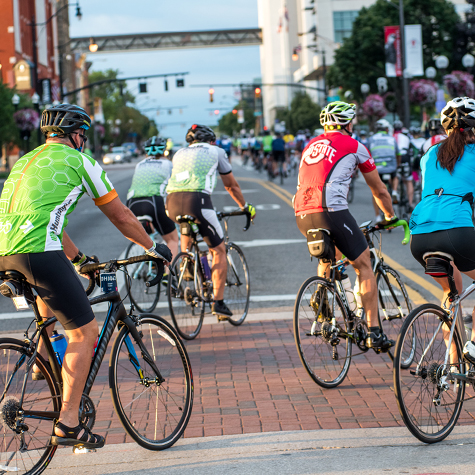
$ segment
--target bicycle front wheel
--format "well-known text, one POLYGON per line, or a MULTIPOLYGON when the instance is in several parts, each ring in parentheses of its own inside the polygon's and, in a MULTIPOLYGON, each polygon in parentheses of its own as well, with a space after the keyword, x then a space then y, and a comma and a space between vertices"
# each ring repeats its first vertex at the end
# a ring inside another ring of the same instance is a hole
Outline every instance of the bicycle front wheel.
MULTIPOLYGON (((378 292, 379 315, 380 327, 389 339, 396 341, 403 323, 405 319, 412 309, 412 305, 407 293, 405 286, 397 272, 387 265, 378 267, 376 277, 378 292)), ((407 347, 408 353, 404 355, 403 365, 409 366, 410 362, 414 355, 415 339, 413 334, 413 347, 407 347)), ((391 359, 393 359, 393 350, 388 352, 391 359)))
POLYGON ((227 268, 227 274, 224 295, 224 300, 234 315, 227 320, 233 325, 237 326, 242 324, 248 314, 250 299, 250 280, 249 271, 246 260, 242 251, 235 243, 230 243, 226 246, 227 268))
POLYGON ((202 279, 194 258, 189 253, 181 252, 176 257, 170 267, 176 277, 173 277, 171 271, 167 289, 167 293, 170 313, 174 324, 177 331, 182 338, 189 340, 196 338, 200 331, 203 323, 204 316, 205 302, 202 296, 202 279))
POLYGON ((445 360, 451 325, 446 312, 437 305, 425 304, 412 311, 404 322, 395 348, 394 365, 394 380, 395 394, 401 415, 407 427, 414 436, 425 443, 439 442, 448 436, 455 426, 461 411, 465 389, 465 383, 455 384, 447 378, 448 372, 465 373, 465 364, 463 360, 461 340, 456 327, 447 366, 445 360), (414 337, 416 342, 413 358, 408 368, 404 367, 405 356, 412 349, 414 337))
POLYGON ((53 434, 54 424, 54 418, 59 416, 61 405, 61 396, 41 357, 37 356, 36 363, 46 379, 33 382, 31 373, 27 375, 27 364, 30 360, 31 354, 27 345, 18 340, 10 338, 0 338, 0 379, 1 383, 0 412, 0 473, 15 472, 22 474, 40 474, 46 469, 58 447, 50 445, 50 439, 53 434), (51 417, 45 417, 43 410, 50 413, 51 417), (26 375, 26 382, 24 393, 22 390, 26 375))
MULTIPOLYGON (((129 298, 139 312, 149 313, 154 310, 159 300, 161 285, 151 287, 147 287, 145 283, 152 281, 157 274, 158 269, 156 263, 152 261, 142 262, 129 265, 127 269, 129 276, 127 280, 127 287, 129 294, 129 298)), ((127 249, 125 257, 127 259, 134 256, 144 255, 144 251, 142 247, 134 243, 130 243, 127 249)))
POLYGON ((325 388, 332 388, 338 386, 347 375, 351 361, 352 342, 348 334, 349 330, 348 319, 345 308, 339 296, 330 282, 320 277, 310 277, 301 287, 297 296, 294 309, 294 336, 298 352, 302 363, 310 376, 316 383, 325 388))
POLYGON ((146 352, 142 350, 130 333, 127 326, 122 327, 113 345, 109 366, 109 381, 114 408, 125 430, 141 446, 149 450, 162 450, 171 446, 182 436, 191 415, 193 399, 193 380, 190 362, 184 345, 172 327, 160 317, 149 314, 141 314, 137 327, 146 352))

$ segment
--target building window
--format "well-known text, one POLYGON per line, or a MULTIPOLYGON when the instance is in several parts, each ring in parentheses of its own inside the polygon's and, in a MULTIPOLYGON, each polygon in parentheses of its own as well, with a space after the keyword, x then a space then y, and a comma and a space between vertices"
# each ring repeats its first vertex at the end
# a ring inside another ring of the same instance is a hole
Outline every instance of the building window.
POLYGON ((334 41, 337 43, 343 43, 344 38, 351 36, 353 22, 358 15, 359 11, 333 11, 334 35, 334 41))

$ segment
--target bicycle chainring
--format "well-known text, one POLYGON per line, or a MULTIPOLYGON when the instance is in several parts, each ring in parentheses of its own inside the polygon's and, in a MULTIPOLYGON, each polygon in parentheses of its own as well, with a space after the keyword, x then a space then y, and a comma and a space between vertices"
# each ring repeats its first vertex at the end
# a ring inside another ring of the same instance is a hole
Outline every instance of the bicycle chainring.
POLYGON ((82 411, 80 421, 90 429, 92 429, 95 423, 96 418, 96 414, 95 407, 90 397, 85 394, 82 395, 81 403, 82 411))

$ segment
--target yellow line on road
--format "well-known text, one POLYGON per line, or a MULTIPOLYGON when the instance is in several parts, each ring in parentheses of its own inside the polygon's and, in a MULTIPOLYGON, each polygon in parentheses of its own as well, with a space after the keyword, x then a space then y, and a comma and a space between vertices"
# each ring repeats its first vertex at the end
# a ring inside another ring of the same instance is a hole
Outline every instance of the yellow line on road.
MULTIPOLYGON (((397 271, 429 292, 440 301, 443 297, 443 293, 441 289, 418 275, 414 272, 406 268, 391 258, 386 254, 383 253, 383 257, 386 262, 397 271)), ((245 181, 254 182, 259 184, 273 193, 293 208, 292 201, 291 202, 292 197, 291 193, 272 182, 267 182, 263 180, 255 178, 246 178, 238 178, 239 181, 245 181)), ((415 305, 419 305, 427 302, 421 294, 410 287, 407 287, 408 295, 415 305)))

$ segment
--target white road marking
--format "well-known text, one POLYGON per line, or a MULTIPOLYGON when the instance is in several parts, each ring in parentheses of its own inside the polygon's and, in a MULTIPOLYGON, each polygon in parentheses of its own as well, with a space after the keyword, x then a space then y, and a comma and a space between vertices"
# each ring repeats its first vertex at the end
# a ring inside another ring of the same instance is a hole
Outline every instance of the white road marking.
POLYGON ((249 241, 233 241, 239 246, 244 248, 255 247, 271 246, 287 244, 302 243, 307 243, 306 239, 257 239, 249 241))
MULTIPOLYGON (((243 189, 241 190, 243 194, 250 193, 254 193, 259 192, 262 190, 251 189, 247 190, 243 189)), ((216 195, 228 195, 230 194, 226 191, 222 191, 221 190, 217 191, 213 191, 213 196, 216 195)))

